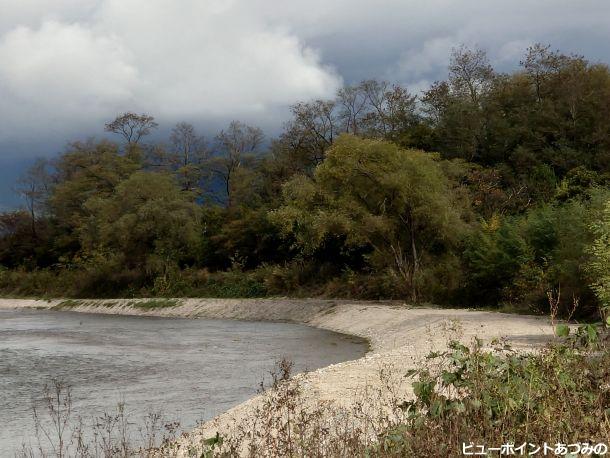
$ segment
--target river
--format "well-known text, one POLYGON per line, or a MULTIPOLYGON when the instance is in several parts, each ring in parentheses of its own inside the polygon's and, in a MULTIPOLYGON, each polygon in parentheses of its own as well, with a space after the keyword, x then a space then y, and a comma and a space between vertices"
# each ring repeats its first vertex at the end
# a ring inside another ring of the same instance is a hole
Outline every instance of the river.
POLYGON ((259 383, 279 359, 286 358, 294 362, 294 371, 312 370, 335 363, 361 357, 367 349, 365 342, 344 335, 296 324, 218 320, 120 316, 37 310, 0 310, 0 456, 12 456, 22 443, 33 440, 32 404, 41 397, 44 385, 56 379, 72 386, 73 415, 88 418, 115 411, 118 402, 124 401, 130 420, 137 423, 150 412, 162 412, 165 418, 179 420, 183 429, 187 430, 256 394, 259 383))

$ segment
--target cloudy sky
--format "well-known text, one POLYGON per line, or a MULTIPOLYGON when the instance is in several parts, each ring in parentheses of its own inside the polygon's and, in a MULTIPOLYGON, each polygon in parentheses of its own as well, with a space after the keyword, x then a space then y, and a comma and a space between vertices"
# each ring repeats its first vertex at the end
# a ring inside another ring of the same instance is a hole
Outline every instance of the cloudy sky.
POLYGON ((417 92, 436 79, 444 78, 450 49, 461 44, 483 46, 498 69, 514 69, 527 46, 535 42, 549 43, 563 51, 581 53, 595 61, 610 62, 610 3, 606 0, 369 0, 0 0, 0 208, 15 204, 10 191, 16 173, 33 157, 56 153, 70 140, 91 136, 103 136, 103 123, 124 110, 152 113, 166 129, 181 119, 194 123, 202 133, 213 131, 233 118, 261 126, 270 134, 277 133, 288 105, 298 100, 332 95, 339 85, 373 77, 402 82, 417 92))

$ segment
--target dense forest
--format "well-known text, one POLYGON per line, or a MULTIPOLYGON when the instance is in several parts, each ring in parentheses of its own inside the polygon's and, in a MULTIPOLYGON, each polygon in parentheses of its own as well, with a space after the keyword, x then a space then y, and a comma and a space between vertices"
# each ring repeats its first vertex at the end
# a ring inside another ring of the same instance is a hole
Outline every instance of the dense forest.
POLYGON ((37 160, 19 180, 18 189, 26 204, 22 210, 0 213, 0 292, 5 295, 93 297, 126 296, 204 296, 239 297, 275 295, 405 299, 414 302, 495 307, 542 312, 556 302, 564 315, 589 316, 610 301, 610 75, 608 66, 537 45, 527 49, 518 69, 510 74, 496 72, 482 49, 457 48, 449 58, 448 77, 417 96, 401 86, 371 79, 339 90, 334 99, 296 102, 279 138, 267 139, 260 129, 235 121, 213 138, 203 139, 192 124, 178 123, 165 143, 151 143, 149 134, 159 126, 151 115, 126 113, 105 125, 118 141, 78 141, 53 160, 37 160))

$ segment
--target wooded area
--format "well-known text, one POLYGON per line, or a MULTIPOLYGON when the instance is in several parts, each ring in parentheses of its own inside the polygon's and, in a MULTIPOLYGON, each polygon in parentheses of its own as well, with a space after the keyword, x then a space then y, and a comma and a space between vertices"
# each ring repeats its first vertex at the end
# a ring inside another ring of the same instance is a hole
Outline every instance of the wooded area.
POLYGON ((415 302, 502 307, 546 313, 549 293, 559 299, 561 311, 567 315, 577 303, 576 315, 589 316, 610 302, 610 71, 608 66, 537 45, 527 49, 518 71, 506 75, 493 70, 483 50, 459 48, 450 56, 448 79, 435 83, 421 95, 411 94, 406 88, 373 79, 340 89, 334 99, 298 102, 278 139, 266 139, 260 129, 235 121, 213 138, 203 139, 192 124, 178 123, 166 143, 147 143, 147 136, 158 127, 152 116, 126 113, 105 125, 120 141, 78 141, 53 160, 37 160, 19 181, 18 190, 26 202, 25 209, 0 214, 0 292, 12 295, 95 297, 124 296, 251 296, 278 295, 371 298, 402 298, 415 302))

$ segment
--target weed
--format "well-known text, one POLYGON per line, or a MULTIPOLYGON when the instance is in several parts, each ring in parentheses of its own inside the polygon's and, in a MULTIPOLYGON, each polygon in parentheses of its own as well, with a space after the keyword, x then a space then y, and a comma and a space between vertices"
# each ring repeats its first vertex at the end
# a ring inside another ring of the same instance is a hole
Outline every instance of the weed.
POLYGON ((180 423, 165 421, 160 413, 150 413, 145 416, 141 426, 136 428, 126 412, 125 403, 119 403, 115 412, 103 414, 88 421, 74 415, 72 389, 69 385, 54 379, 44 387, 42 399, 33 405, 34 432, 33 443, 24 444, 16 456, 20 458, 65 458, 69 457, 82 458, 99 458, 130 457, 151 458, 155 456, 171 456, 159 454, 160 448, 172 442, 176 439, 180 423), (134 440, 136 429, 139 434, 139 440, 134 440))

